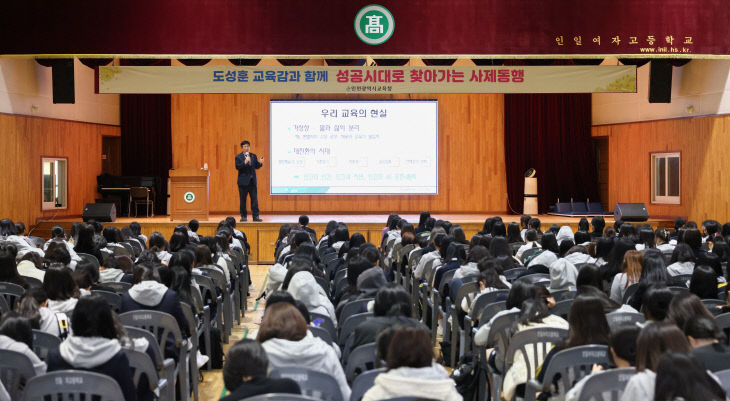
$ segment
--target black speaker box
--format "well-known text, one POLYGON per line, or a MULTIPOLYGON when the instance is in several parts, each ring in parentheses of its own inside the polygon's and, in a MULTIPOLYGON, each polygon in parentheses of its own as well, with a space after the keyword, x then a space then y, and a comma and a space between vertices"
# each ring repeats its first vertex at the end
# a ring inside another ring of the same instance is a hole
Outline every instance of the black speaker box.
POLYGON ((648 220, 649 216, 648 211, 644 203, 616 203, 614 210, 614 216, 615 220, 632 221, 639 222, 648 220))
POLYGON ((100 222, 112 222, 116 221, 116 208, 114 203, 87 203, 84 208, 82 213, 82 217, 84 222, 88 222, 88 220, 93 219, 100 222))
POLYGON ((649 103, 671 103, 672 71, 672 66, 665 60, 652 60, 650 66, 649 103))
POLYGON ((52 67, 52 78, 53 100, 54 104, 64 103, 75 104, 75 90, 74 67, 74 63, 73 59, 59 59, 54 61, 52 67))

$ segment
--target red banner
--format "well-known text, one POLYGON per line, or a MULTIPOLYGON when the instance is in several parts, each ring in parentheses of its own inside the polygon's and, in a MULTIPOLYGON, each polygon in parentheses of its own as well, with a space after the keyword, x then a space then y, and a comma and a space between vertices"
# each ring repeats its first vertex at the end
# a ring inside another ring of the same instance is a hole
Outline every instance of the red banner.
POLYGON ((264 55, 345 56, 376 55, 393 57, 410 55, 515 56, 543 56, 547 58, 576 55, 631 55, 637 57, 698 57, 730 54, 730 8, 726 0, 499 0, 389 0, 376 3, 388 9, 394 21, 393 33, 383 44, 371 45, 358 38, 353 25, 358 12, 371 2, 357 0, 329 0, 311 1, 289 0, 203 0, 195 1, 161 0, 92 1, 84 2, 51 2, 42 0, 2 1, 0 13, 4 17, 0 29, 0 54, 133 55, 264 55))

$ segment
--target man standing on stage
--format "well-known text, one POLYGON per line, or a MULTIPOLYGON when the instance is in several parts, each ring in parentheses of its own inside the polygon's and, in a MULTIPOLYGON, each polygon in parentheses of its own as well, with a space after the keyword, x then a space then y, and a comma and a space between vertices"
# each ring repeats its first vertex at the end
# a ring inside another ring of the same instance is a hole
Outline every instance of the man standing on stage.
POLYGON ((237 182, 239 190, 241 222, 247 221, 246 197, 249 193, 251 197, 251 205, 253 221, 258 222, 262 221, 259 216, 258 200, 257 195, 257 189, 256 170, 263 166, 261 163, 264 159, 263 157, 259 158, 254 154, 250 152, 250 142, 246 140, 241 142, 242 152, 236 156, 235 161, 236 168, 238 171, 238 178, 237 182))

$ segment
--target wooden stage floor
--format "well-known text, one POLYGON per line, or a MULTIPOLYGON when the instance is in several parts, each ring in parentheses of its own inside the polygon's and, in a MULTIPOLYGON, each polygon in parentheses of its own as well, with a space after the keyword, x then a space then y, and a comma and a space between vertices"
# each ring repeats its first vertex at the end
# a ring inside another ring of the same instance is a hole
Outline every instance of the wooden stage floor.
MULTIPOLYGON (((251 263, 260 263, 264 264, 273 262, 274 247, 281 224, 297 223, 299 215, 289 214, 261 215, 263 222, 247 222, 237 223, 237 228, 245 233, 251 248, 251 263)), ((389 215, 385 214, 310 214, 310 226, 320 235, 328 221, 333 220, 346 223, 351 234, 357 232, 362 233, 370 243, 379 243, 382 229, 389 215)), ((157 231, 169 238, 175 226, 181 224, 187 224, 187 221, 171 221, 169 216, 157 216, 148 218, 136 218, 120 217, 115 222, 104 224, 123 227, 134 221, 140 222, 143 233, 148 236, 153 232, 157 231)), ((495 214, 442 214, 438 213, 431 216, 437 219, 443 219, 462 226, 468 239, 480 230, 486 218, 495 214)), ((576 230, 580 218, 549 215, 538 215, 544 231, 552 224, 567 225, 576 230)), ((41 222, 32 234, 47 238, 53 225, 60 224, 68 229, 73 222, 80 221, 80 218, 68 218, 41 222)), ((219 222, 227 215, 209 215, 208 220, 200 220, 200 227, 198 231, 199 235, 213 235, 219 222)), ((655 227, 673 227, 673 219, 649 219, 646 223, 655 227)), ((505 223, 519 222, 520 215, 500 215, 505 223)), ((415 225, 419 219, 419 214, 402 214, 399 215, 415 225)), ((607 225, 612 225, 614 221, 613 216, 605 216, 607 225)))

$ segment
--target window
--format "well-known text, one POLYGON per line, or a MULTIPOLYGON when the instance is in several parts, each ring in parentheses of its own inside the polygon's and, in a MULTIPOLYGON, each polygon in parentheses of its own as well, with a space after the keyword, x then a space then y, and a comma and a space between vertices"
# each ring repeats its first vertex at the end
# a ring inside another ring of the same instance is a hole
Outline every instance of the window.
POLYGON ((680 204, 680 153, 651 153, 651 177, 652 181, 651 186, 652 203, 673 204, 680 204))
POLYGON ((42 210, 63 209, 67 208, 67 159, 63 158, 42 158, 42 210))

